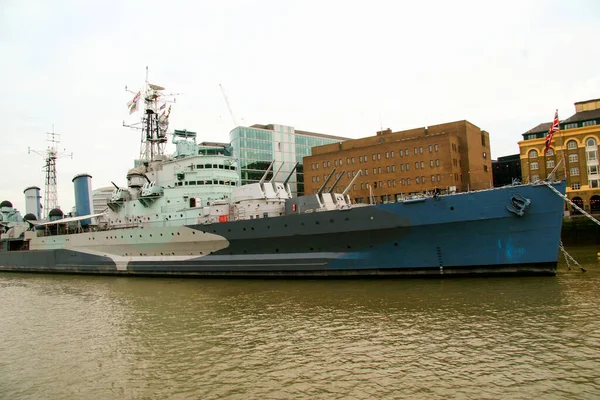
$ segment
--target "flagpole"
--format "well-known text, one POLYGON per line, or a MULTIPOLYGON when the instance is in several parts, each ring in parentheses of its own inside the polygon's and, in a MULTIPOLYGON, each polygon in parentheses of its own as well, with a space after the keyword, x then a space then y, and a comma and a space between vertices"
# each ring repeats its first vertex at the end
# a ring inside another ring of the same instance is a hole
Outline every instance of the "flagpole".
MULTIPOLYGON (((561 143, 562 157, 563 161, 563 165, 564 173, 565 177, 564 178, 566 182, 567 180, 567 163, 565 158, 564 139, 562 132, 562 128, 558 130, 560 131, 561 143)), ((556 113, 558 116, 558 111, 556 108, 556 113)), ((560 128, 560 120, 559 122, 559 128, 560 128)))

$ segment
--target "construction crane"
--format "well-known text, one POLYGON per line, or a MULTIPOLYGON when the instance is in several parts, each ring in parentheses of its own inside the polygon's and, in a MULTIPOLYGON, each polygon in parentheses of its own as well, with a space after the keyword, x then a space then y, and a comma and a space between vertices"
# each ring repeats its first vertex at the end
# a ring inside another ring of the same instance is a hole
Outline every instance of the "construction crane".
POLYGON ((223 87, 221 84, 219 84, 224 100, 227 106, 232 120, 234 124, 234 128, 239 126, 236 119, 234 115, 227 96, 223 87))

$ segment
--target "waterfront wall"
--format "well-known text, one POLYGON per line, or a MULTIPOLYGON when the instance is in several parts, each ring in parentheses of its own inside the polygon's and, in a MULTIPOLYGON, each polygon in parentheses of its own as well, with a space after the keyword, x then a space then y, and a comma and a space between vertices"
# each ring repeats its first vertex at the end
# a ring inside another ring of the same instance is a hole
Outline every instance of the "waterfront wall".
POLYGON ((595 222, 584 216, 573 216, 564 218, 561 236, 562 240, 565 245, 583 245, 600 244, 600 225, 596 224, 595 222))

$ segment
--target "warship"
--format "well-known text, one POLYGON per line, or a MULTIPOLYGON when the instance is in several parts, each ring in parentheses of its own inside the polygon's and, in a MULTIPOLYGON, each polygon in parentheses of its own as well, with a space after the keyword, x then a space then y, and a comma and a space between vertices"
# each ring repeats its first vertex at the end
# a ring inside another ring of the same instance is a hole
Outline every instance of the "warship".
MULTIPOLYGON (((143 93, 139 92, 129 106, 134 109, 142 99, 144 106, 140 127, 142 134, 141 157, 127 173, 127 187, 115 186, 105 212, 93 213, 90 174, 75 176, 75 213, 65 217, 60 209, 52 209, 45 220, 29 210, 23 218, 8 200, 0 203, 0 271, 94 274, 129 276, 256 277, 431 277, 474 275, 556 275, 564 205, 563 199, 554 192, 565 194, 565 181, 538 182, 470 192, 416 197, 385 204, 352 204, 348 193, 359 173, 347 187, 335 190, 344 171, 336 175, 334 169, 316 194, 293 196, 289 182, 294 171, 277 179, 281 168, 273 163, 259 182, 240 185, 237 160, 226 146, 196 142, 196 134, 182 129, 167 133, 170 107, 166 111, 163 87, 147 84, 143 93), (170 156, 164 151, 170 134, 176 150, 170 156)), ((25 190, 27 197, 39 201, 34 187, 25 190)))

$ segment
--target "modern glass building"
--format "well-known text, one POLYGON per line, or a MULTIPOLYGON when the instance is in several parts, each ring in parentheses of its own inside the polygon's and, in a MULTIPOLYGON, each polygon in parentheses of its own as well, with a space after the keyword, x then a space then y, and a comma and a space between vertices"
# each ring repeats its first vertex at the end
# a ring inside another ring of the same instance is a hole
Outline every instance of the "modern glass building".
MULTIPOLYGON (((277 170, 283 161, 284 165, 276 178, 282 180, 290 173, 296 162, 300 163, 294 174, 289 181, 291 189, 294 195, 302 195, 304 192, 303 157, 311 155, 312 147, 341 142, 349 139, 347 138, 297 130, 293 127, 275 124, 263 125, 256 124, 249 127, 238 126, 229 133, 234 156, 238 159, 238 166, 242 185, 257 182, 261 179, 271 162, 275 160, 274 170, 277 170)), ((267 177, 272 177, 272 171, 267 177)))

